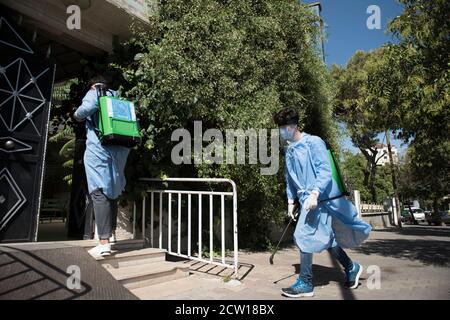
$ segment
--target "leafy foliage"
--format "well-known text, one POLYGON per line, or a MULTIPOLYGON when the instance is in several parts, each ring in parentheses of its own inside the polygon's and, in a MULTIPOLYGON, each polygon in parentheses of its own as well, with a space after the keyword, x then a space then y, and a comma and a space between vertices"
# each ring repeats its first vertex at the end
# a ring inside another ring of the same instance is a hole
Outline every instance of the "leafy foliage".
MULTIPOLYGON (((399 0, 404 6, 404 12, 390 23, 389 30, 398 37, 399 43, 387 45, 369 53, 356 52, 345 70, 337 68, 333 71, 338 81, 338 107, 343 107, 344 114, 350 107, 357 111, 356 117, 368 118, 374 120, 367 122, 356 120, 358 124, 373 131, 392 130, 403 140, 410 143, 407 171, 401 170, 402 174, 407 174, 418 188, 403 190, 411 196, 429 197, 435 200, 435 208, 438 199, 448 194, 450 189, 450 80, 450 15, 450 2, 445 0, 428 1, 424 0, 399 0)), ((344 119, 352 123, 353 118, 345 114, 344 119)))
MULTIPOLYGON (((238 185, 238 203, 241 246, 259 248, 269 245, 267 234, 272 223, 281 221, 285 208, 284 181, 282 167, 275 176, 261 176, 260 165, 172 165, 170 157, 173 144, 168 142, 174 130, 181 127, 193 132, 193 121, 202 121, 203 129, 216 128, 222 131, 226 129, 273 128, 272 115, 283 107, 294 107, 299 112, 303 129, 310 133, 319 135, 334 144, 335 131, 331 115, 331 92, 328 73, 317 52, 316 40, 319 36, 316 22, 318 18, 296 0, 271 1, 267 0, 249 1, 227 0, 174 0, 161 2, 158 13, 148 29, 136 29, 127 51, 135 53, 134 59, 115 64, 125 77, 124 91, 128 96, 136 98, 145 143, 130 155, 127 168, 127 181, 135 181, 144 176, 224 177, 233 179, 238 185)), ((134 183, 126 186, 131 194, 139 193, 142 187, 134 183)))
POLYGON ((409 153, 409 172, 414 176, 414 180, 419 181, 422 187, 416 189, 416 196, 420 196, 435 199, 435 209, 438 199, 449 194, 450 186, 450 44, 450 2, 443 0, 432 1, 416 0, 401 0, 405 7, 403 14, 392 21, 389 28, 400 40, 399 45, 392 45, 388 47, 388 53, 385 60, 380 62, 379 72, 374 73, 373 91, 391 92, 391 94, 380 96, 385 102, 377 105, 377 112, 389 115, 389 121, 386 125, 395 129, 400 128, 399 137, 407 141, 411 141, 409 153), (388 69, 391 76, 389 80, 385 76, 388 69))
POLYGON ((78 82, 75 78, 56 85, 55 84, 52 97, 52 103, 51 116, 49 128, 49 143, 59 144, 62 142, 64 143, 59 152, 59 156, 65 160, 63 166, 67 172, 63 179, 69 186, 72 184, 72 175, 71 175, 73 164, 73 158, 75 139, 75 134, 71 120, 65 107, 66 102, 70 99, 71 87, 78 82))
POLYGON ((374 182, 374 186, 376 189, 376 193, 377 197, 373 201, 371 190, 364 182, 367 161, 362 154, 353 154, 347 151, 343 153, 342 168, 342 173, 347 184, 350 190, 360 190, 361 201, 365 203, 382 203, 387 197, 391 197, 393 192, 389 166, 378 167, 376 177, 374 182))
POLYGON ((339 120, 345 123, 353 144, 360 149, 366 160, 366 166, 364 172, 363 188, 370 190, 371 196, 371 202, 377 202, 378 197, 376 185, 378 165, 377 164, 377 151, 375 146, 378 142, 377 135, 384 129, 383 124, 383 118, 378 113, 374 111, 373 102, 369 94, 371 74, 373 67, 384 53, 384 48, 367 53, 361 51, 357 51, 348 62, 345 67, 341 67, 333 65, 331 72, 335 82, 334 113, 339 120))

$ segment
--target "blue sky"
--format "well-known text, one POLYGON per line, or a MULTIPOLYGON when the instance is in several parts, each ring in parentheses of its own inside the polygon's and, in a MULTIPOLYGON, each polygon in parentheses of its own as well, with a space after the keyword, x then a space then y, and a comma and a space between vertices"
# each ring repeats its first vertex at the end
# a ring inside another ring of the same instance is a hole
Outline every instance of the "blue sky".
MULTIPOLYGON (((386 32, 386 27, 389 21, 402 13, 402 6, 395 0, 324 0, 320 1, 310 0, 303 0, 304 3, 309 3, 320 2, 322 6, 322 10, 321 14, 326 26, 325 54, 327 65, 331 66, 332 64, 345 65, 351 56, 358 50, 368 51, 376 48, 387 42, 395 42, 394 38, 386 32), (381 20, 381 29, 369 29, 366 23, 371 14, 367 12, 368 7, 372 5, 376 5, 380 8, 381 20)), ((349 138, 346 137, 342 139, 343 147, 355 153, 359 150, 353 146, 349 138)), ((402 145, 402 141, 396 140, 391 135, 391 143, 397 147, 402 155, 406 149, 406 145, 402 145)), ((384 133, 379 135, 380 142, 385 142, 384 133)))

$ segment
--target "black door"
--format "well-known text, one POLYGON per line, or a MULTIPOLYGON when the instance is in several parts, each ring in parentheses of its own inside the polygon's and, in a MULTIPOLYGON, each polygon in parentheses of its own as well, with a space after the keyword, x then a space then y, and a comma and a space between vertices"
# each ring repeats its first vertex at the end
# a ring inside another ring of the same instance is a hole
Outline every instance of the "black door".
POLYGON ((0 242, 11 242, 36 241, 37 233, 38 215, 40 208, 42 185, 44 168, 50 105, 55 69, 55 65, 34 50, 31 43, 27 41, 21 31, 8 16, 0 12, 0 242))

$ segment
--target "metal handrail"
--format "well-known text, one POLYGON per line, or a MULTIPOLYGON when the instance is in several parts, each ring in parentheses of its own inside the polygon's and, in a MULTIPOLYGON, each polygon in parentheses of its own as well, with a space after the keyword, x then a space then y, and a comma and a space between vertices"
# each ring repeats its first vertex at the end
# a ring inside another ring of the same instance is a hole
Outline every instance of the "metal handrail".
MULTIPOLYGON (((171 246, 171 205, 168 209, 168 254, 187 258, 192 260, 199 261, 234 269, 234 275, 237 279, 238 273, 238 231, 237 208, 237 188, 235 183, 232 179, 218 178, 141 178, 140 181, 149 182, 195 182, 218 183, 229 183, 232 187, 232 192, 199 191, 179 190, 151 190, 151 236, 151 246, 153 246, 153 231, 154 193, 160 194, 159 208, 160 212, 159 227, 159 245, 162 246, 162 194, 167 192, 169 204, 173 193, 178 195, 178 221, 180 221, 181 209, 181 194, 188 194, 188 250, 187 255, 180 253, 181 242, 181 223, 178 223, 178 241, 177 252, 173 252, 171 246), (221 196, 221 243, 222 257, 221 262, 214 261, 212 252, 213 248, 212 237, 212 223, 210 223, 210 260, 202 259, 201 210, 202 195, 209 195, 210 201, 210 221, 212 221, 213 215, 213 207, 212 196, 221 196), (233 196, 233 245, 234 253, 232 265, 226 263, 225 258, 225 202, 224 200, 225 196, 233 196), (199 199, 199 248, 198 257, 191 256, 191 195, 198 195, 199 199)), ((142 233, 144 239, 145 237, 146 197, 143 197, 142 208, 142 233)), ((136 229, 135 225, 136 217, 136 203, 134 203, 133 210, 134 219, 133 220, 133 235, 135 235, 136 229)))

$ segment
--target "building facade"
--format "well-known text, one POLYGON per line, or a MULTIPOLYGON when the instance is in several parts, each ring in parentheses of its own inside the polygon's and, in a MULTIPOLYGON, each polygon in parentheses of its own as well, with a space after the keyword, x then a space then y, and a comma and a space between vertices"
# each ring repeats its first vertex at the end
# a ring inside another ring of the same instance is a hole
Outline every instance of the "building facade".
MULTIPOLYGON (((381 144, 379 143, 374 146, 376 151, 376 161, 377 165, 381 166, 390 165, 390 162, 388 149, 387 145, 381 144)), ((398 158, 398 151, 396 147, 391 145, 391 150, 394 164, 398 164, 399 159, 398 158)), ((372 150, 367 149, 366 151, 371 154, 372 154, 372 150)))
MULTIPOLYGON (((52 100, 53 84, 80 77, 87 61, 104 61, 113 50, 116 44, 124 42, 131 37, 130 25, 135 24, 145 27, 153 10, 158 9, 145 0, 0 0, 0 176, 0 242, 24 242, 37 240, 40 214, 42 210, 44 175, 45 170, 49 119, 52 100)), ((75 205, 70 205, 74 210, 76 219, 69 219, 82 227, 81 217, 84 209, 77 202, 85 204, 86 200, 81 193, 75 205)), ((82 189, 72 185, 72 191, 82 189)), ((83 157, 75 157, 77 163, 83 157)))

